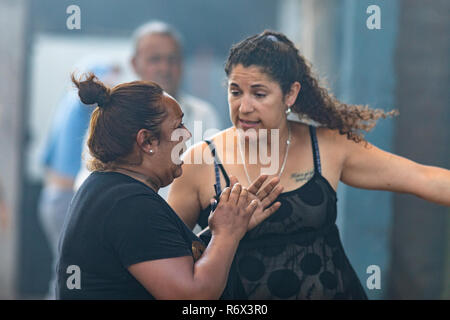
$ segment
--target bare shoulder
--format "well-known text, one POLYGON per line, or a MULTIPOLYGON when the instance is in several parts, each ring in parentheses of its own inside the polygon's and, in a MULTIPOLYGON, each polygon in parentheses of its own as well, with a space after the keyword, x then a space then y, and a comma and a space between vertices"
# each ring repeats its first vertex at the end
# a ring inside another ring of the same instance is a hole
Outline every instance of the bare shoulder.
POLYGON ((345 149, 350 141, 345 134, 343 135, 338 132, 340 131, 336 129, 332 129, 325 127, 317 127, 316 132, 319 145, 324 147, 320 149, 326 149, 333 152, 334 155, 343 154, 343 148, 345 149))
MULTIPOLYGON (((189 147, 182 156, 182 160, 184 161, 183 168, 183 175, 175 181, 185 186, 187 185, 194 188, 199 191, 204 184, 211 179, 213 171, 211 168, 214 163, 214 158, 212 154, 210 146, 204 141, 200 141, 189 147)), ((229 129, 227 129, 218 133, 210 138, 213 143, 218 156, 222 155, 224 145, 222 142, 229 129)))
POLYGON ((339 130, 332 129, 324 127, 317 127, 316 133, 319 146, 319 150, 321 161, 323 175, 327 178, 336 191, 339 182, 348 152, 349 146, 355 143, 347 138, 347 136, 339 133, 339 130))
POLYGON ((346 143, 347 137, 345 134, 343 135, 338 132, 340 131, 336 129, 332 129, 325 127, 317 127, 316 130, 318 138, 323 143, 333 145, 337 143, 345 144, 346 143))
POLYGON ((183 153, 182 158, 184 162, 183 169, 186 168, 190 170, 201 170, 204 166, 205 162, 211 158, 205 150, 208 149, 208 145, 205 141, 200 141, 191 146, 187 149, 185 153, 183 153))
POLYGON ((371 144, 365 141, 356 142, 353 140, 348 138, 346 134, 341 134, 338 129, 331 129, 324 127, 317 127, 317 134, 319 142, 324 145, 328 148, 332 150, 336 155, 338 154, 344 157, 350 152, 354 151, 355 149, 366 148, 370 148, 371 144))
POLYGON ((235 134, 235 129, 234 127, 230 127, 228 128, 223 130, 219 132, 215 135, 211 137, 211 139, 217 146, 221 145, 225 142, 227 138, 233 137, 235 134))
POLYGON ((182 167, 182 174, 172 182, 168 196, 168 202, 173 209, 188 226, 192 229, 195 225, 202 206, 201 200, 202 184, 209 179, 209 173, 206 165, 202 158, 203 158, 204 151, 207 146, 205 142, 200 142, 190 147, 182 156, 184 163, 182 167), (198 154, 200 155, 198 159, 198 154))
MULTIPOLYGON (((213 164, 214 160, 212 155, 210 146, 204 141, 200 141, 189 147, 187 151, 182 155, 184 163, 188 166, 193 164, 196 166, 190 166, 196 168, 196 170, 201 170, 213 164)), ((228 128, 228 129, 221 131, 209 138, 209 139, 213 144, 219 155, 223 152, 223 148, 228 135, 232 134, 232 128, 228 128)))

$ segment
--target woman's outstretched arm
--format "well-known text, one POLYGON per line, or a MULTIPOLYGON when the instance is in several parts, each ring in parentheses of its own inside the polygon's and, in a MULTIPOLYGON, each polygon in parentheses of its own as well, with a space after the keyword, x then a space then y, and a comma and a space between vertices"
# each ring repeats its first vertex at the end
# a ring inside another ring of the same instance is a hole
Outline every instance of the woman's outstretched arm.
POLYGON ((345 153, 345 158, 343 165, 341 176, 341 181, 351 186, 359 188, 391 191, 396 192, 413 194, 425 200, 443 205, 450 206, 450 170, 433 166, 423 165, 397 155, 382 150, 370 144, 365 147, 363 142, 357 143, 349 140, 344 136, 338 139, 345 153))

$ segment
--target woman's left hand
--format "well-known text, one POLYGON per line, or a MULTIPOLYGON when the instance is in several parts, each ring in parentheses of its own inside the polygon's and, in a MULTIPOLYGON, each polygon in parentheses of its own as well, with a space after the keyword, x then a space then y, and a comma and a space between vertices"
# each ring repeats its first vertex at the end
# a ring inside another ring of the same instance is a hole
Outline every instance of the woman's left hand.
MULTIPOLYGON (((265 175, 260 175, 248 188, 248 203, 255 199, 258 201, 258 205, 252 216, 248 226, 247 230, 251 230, 271 215, 280 208, 281 204, 280 202, 273 203, 283 190, 283 187, 279 183, 280 181, 278 177, 272 178, 268 184, 261 190, 262 186, 269 176, 265 175)), ((230 186, 232 186, 236 183, 238 183, 238 179, 234 176, 230 176, 230 186)))

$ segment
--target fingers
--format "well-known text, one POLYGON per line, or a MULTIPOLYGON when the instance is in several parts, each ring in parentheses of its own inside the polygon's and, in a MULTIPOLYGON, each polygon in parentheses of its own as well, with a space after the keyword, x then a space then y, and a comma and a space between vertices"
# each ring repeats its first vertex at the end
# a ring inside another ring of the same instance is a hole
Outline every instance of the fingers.
POLYGON ((230 180, 230 186, 234 186, 233 185, 239 182, 237 178, 237 177, 231 175, 229 178, 230 180))
POLYGON ((265 208, 270 205, 273 201, 275 201, 280 194, 281 194, 284 189, 284 187, 280 185, 279 185, 274 189, 264 198, 261 201, 263 208, 265 208))
POLYGON ((255 198, 254 200, 252 200, 250 204, 249 204, 245 210, 245 213, 248 215, 253 215, 253 214, 257 208, 258 206, 258 202, 255 198))
POLYGON ((274 213, 281 207, 281 203, 279 202, 277 202, 265 210, 263 212, 258 218, 262 219, 259 221, 262 221, 269 217, 270 216, 274 213))
POLYGON ((230 182, 231 192, 229 201, 233 202, 234 203, 238 203, 238 200, 239 202, 241 198, 241 194, 243 189, 242 185, 240 185, 238 180, 236 176, 230 176, 230 182), (236 186, 236 190, 235 188, 236 186))
POLYGON ((248 197, 248 191, 247 189, 243 187, 241 191, 240 196, 238 202, 238 206, 239 206, 243 208, 247 205, 248 197))
POLYGON ((277 202, 262 212, 257 215, 255 215, 252 217, 254 220, 253 227, 259 224, 263 221, 269 217, 274 213, 281 207, 281 203, 279 202, 277 202))
POLYGON ((256 195, 259 190, 265 181, 267 180, 268 176, 269 175, 261 175, 249 186, 248 190, 249 192, 256 195))
POLYGON ((281 180, 277 177, 272 178, 269 183, 261 190, 256 194, 258 198, 262 201, 277 185, 280 181, 281 180))
POLYGON ((227 202, 229 200, 230 192, 231 194, 231 189, 230 187, 226 187, 222 192, 220 196, 220 201, 223 202, 227 202))
POLYGON ((234 204, 237 204, 241 193, 242 187, 239 183, 236 183, 232 188, 231 193, 229 197, 228 201, 234 204))

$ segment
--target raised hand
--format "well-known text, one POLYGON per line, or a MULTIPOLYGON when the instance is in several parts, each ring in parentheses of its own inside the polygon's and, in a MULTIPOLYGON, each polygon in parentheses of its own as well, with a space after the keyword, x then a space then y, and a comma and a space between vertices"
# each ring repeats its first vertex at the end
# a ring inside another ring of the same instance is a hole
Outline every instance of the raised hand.
POLYGON ((244 235, 248 229, 248 225, 258 204, 257 205, 257 200, 248 200, 248 190, 242 187, 238 182, 231 187, 225 188, 221 194, 219 203, 217 207, 210 215, 208 222, 211 232, 216 236, 223 236, 229 239, 235 239, 240 240, 244 235))
MULTIPOLYGON (((283 191, 283 187, 279 183, 280 181, 278 177, 272 178, 266 186, 261 190, 262 186, 269 176, 265 175, 260 175, 249 187, 247 190, 248 191, 247 200, 249 202, 256 199, 257 201, 257 207, 252 216, 248 225, 248 230, 252 229, 267 218, 274 213, 280 208, 281 204, 280 202, 276 202, 272 204, 281 193, 283 191)), ((232 175, 230 178, 230 185, 232 186, 238 183, 238 179, 232 175)))

